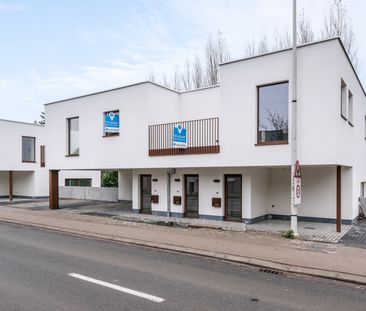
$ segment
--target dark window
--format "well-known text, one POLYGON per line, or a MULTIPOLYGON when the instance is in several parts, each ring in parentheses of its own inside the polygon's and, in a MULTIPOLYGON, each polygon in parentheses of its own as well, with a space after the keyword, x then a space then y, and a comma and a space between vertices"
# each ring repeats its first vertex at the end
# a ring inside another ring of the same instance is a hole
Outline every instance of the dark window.
POLYGON ((345 82, 341 78, 341 115, 346 121, 347 119, 347 86, 345 82))
POLYGON ((40 165, 41 167, 45 167, 45 146, 43 145, 41 146, 40 147, 40 165))
POLYGON ((23 136, 22 139, 22 161, 25 162, 35 162, 35 144, 36 138, 32 137, 27 137, 23 136))
POLYGON ((288 137, 288 82, 281 83, 263 86, 258 87, 258 144, 274 143, 288 143, 288 137))
POLYGON ((349 92, 348 90, 348 121, 351 126, 353 126, 353 95, 350 90, 349 92))
POLYGON ((104 135, 105 137, 114 136, 118 136, 119 134, 120 120, 119 110, 114 110, 116 111, 109 111, 104 113, 104 135))
POLYGON ((65 186, 83 187, 91 187, 92 183, 92 179, 65 179, 65 186))
POLYGON ((72 118, 68 119, 68 155, 73 156, 78 156, 79 154, 79 119, 77 116, 76 118, 72 118))

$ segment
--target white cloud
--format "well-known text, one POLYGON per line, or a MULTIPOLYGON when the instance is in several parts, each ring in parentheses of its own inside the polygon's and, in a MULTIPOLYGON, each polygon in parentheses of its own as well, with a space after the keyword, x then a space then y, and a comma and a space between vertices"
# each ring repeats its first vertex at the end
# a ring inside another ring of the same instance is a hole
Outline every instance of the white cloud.
POLYGON ((0 12, 6 12, 21 11, 25 9, 26 7, 24 5, 18 4, 10 4, 0 3, 0 12))
POLYGON ((47 75, 41 75, 35 70, 30 71, 24 76, 0 80, 1 107, 2 111, 0 118, 31 122, 37 118, 43 109, 43 104, 54 101, 122 86, 128 84, 144 81, 148 79, 150 73, 156 73, 155 68, 159 67, 159 73, 169 72, 176 67, 175 54, 173 58, 162 59, 152 62, 145 60, 135 65, 120 59, 103 61, 107 66, 88 66, 72 71, 57 71, 47 75))
MULTIPOLYGON (((220 29, 226 37, 234 58, 243 57, 247 41, 255 40, 263 34, 272 35, 290 30, 292 9, 290 0, 261 0, 253 1, 231 0, 178 0, 167 2, 162 10, 153 7, 152 2, 146 1, 148 14, 144 11, 136 12, 133 23, 124 20, 112 21, 107 25, 100 25, 90 28, 80 28, 76 30, 79 38, 95 49, 102 49, 101 60, 84 67, 52 72, 45 74, 35 69, 24 74, 0 79, 0 88, 2 112, 1 117, 30 121, 38 117, 44 103, 146 80, 151 72, 158 76, 167 73, 168 75, 178 67, 184 65, 185 57, 202 53, 208 33, 213 33, 220 29)), ((365 82, 366 65, 361 56, 366 54, 366 41, 362 41, 362 32, 366 27, 364 3, 349 0, 346 1, 355 29, 358 34, 360 47, 360 62, 361 76, 365 82)), ((329 0, 320 0, 314 1, 298 0, 299 9, 303 7, 313 26, 319 33, 323 16, 329 6, 329 0)), ((0 12, 3 7, 0 3, 0 12)))

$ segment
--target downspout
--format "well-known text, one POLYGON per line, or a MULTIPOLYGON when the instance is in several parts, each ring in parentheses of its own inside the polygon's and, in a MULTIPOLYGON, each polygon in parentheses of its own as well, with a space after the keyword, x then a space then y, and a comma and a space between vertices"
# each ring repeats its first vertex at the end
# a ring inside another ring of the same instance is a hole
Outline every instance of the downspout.
POLYGON ((171 215, 171 176, 173 173, 174 175, 176 171, 175 169, 171 169, 167 171, 167 217, 170 217, 171 215))

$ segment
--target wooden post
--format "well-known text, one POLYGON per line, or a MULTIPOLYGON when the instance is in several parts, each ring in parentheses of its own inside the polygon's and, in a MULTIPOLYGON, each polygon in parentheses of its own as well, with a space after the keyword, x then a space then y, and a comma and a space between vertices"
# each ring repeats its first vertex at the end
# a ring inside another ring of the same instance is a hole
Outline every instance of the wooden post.
POLYGON ((341 211, 341 166, 337 166, 336 188, 336 230, 337 232, 341 232, 341 224, 342 220, 341 211))
POLYGON ((9 181, 8 179, 9 187, 9 201, 13 201, 13 171, 9 171, 9 181))
POLYGON ((59 171, 57 170, 50 170, 49 173, 49 208, 52 209, 58 209, 59 207, 59 187, 58 183, 59 177, 58 175, 59 171))

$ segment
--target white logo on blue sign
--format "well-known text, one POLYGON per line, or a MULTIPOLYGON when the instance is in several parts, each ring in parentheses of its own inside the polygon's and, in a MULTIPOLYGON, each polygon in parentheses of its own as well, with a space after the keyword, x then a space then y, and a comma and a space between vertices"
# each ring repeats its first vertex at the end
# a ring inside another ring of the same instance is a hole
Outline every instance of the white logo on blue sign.
POLYGON ((119 123, 119 114, 117 114, 113 112, 110 112, 105 114, 105 132, 108 133, 118 133, 120 124, 119 123))
POLYGON ((187 148, 187 132, 185 127, 181 124, 175 124, 173 130, 173 148, 183 148, 183 149, 187 148))

